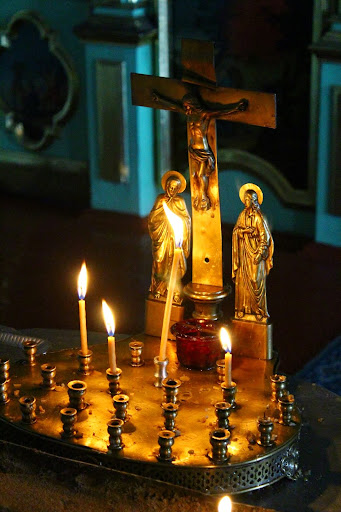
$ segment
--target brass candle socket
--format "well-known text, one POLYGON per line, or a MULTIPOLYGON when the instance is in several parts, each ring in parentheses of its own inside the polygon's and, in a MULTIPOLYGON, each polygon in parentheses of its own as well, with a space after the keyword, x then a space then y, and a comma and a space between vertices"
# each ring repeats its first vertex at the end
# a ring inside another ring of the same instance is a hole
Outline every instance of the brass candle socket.
POLYGON ((43 378, 42 385, 43 387, 47 389, 54 390, 56 386, 55 378, 56 376, 56 366, 49 364, 42 364, 41 367, 41 374, 43 378))
POLYGON ((115 408, 115 417, 124 421, 124 422, 127 421, 127 409, 129 401, 129 397, 127 395, 123 394, 118 394, 113 397, 113 404, 115 408))
POLYGON ((162 387, 162 382, 168 375, 167 371, 168 359, 166 359, 163 361, 159 361, 159 356, 155 356, 154 359, 155 371, 154 375, 155 379, 154 386, 160 388, 162 387))
POLYGON ((106 371, 106 374, 109 385, 109 387, 108 391, 112 397, 116 395, 120 392, 120 380, 122 372, 121 368, 116 368, 116 372, 112 372, 112 371, 109 367, 106 371))
POLYGON ((223 397, 223 401, 227 402, 227 403, 231 404, 231 410, 234 410, 236 407, 236 403, 235 398, 237 391, 237 386, 235 382, 232 382, 231 386, 226 386, 224 381, 223 383, 222 381, 221 386, 223 397))
POLYGON ((227 446, 230 440, 230 433, 227 429, 219 428, 210 433, 210 441, 212 448, 212 452, 209 457, 215 464, 219 464, 223 463, 227 461, 229 457, 229 452, 228 454, 227 446))
POLYGON ((107 428, 109 435, 109 439, 108 452, 115 452, 122 449, 124 445, 122 441, 122 429, 124 425, 124 421, 118 418, 114 418, 107 423, 107 428))
POLYGON ((83 381, 77 380, 72 380, 67 385, 68 389, 69 401, 70 401, 69 406, 70 408, 74 408, 78 411, 85 409, 87 405, 84 399, 84 396, 87 388, 87 384, 83 381))
POLYGON ((35 366, 36 362, 37 342, 32 340, 28 340, 23 342, 23 348, 24 350, 27 363, 31 366, 35 366))
POLYGON ((90 349, 87 354, 83 354, 82 350, 78 351, 78 356, 79 366, 78 373, 85 376, 89 375, 92 373, 93 369, 91 365, 93 352, 90 349))
POLYGON ((271 379, 271 385, 272 393, 271 400, 273 401, 277 401, 283 396, 288 393, 287 392, 287 379, 285 375, 282 375, 276 374, 271 376, 270 381, 271 379))
POLYGON ((9 399, 7 391, 8 391, 8 385, 9 381, 3 376, 1 376, 0 379, 0 404, 4 404, 9 402, 9 399))
POLYGON ((4 378, 7 380, 11 379, 10 378, 10 371, 9 373, 10 367, 10 362, 9 360, 0 358, 0 378, 4 378))
POLYGON ((220 359, 216 361, 216 369, 218 377, 218 383, 221 384, 224 382, 225 376, 225 359, 220 359))
POLYGON ((129 347, 131 355, 131 366, 135 367, 139 367, 144 365, 144 361, 141 359, 142 351, 144 346, 143 342, 133 340, 129 343, 129 347))
POLYGON ((36 398, 32 396, 24 396, 19 399, 19 402, 20 408, 22 415, 22 422, 26 424, 34 424, 36 421, 36 416, 35 412, 36 408, 36 398))
POLYGON ((61 409, 60 413, 62 424, 63 422, 63 430, 60 435, 64 438, 70 438, 74 437, 76 430, 75 432, 74 426, 77 419, 77 409, 69 407, 68 407, 61 409))
POLYGON ((166 430, 170 430, 171 431, 175 430, 175 421, 178 411, 178 405, 174 403, 162 403, 163 415, 165 419, 165 423, 164 424, 166 430))
POLYGON ((158 442, 158 443, 160 447, 159 451, 159 455, 157 457, 159 461, 164 462, 170 462, 173 460, 172 453, 172 447, 174 443, 175 433, 169 430, 164 430, 159 433, 158 442))
POLYGON ((295 423, 292 419, 293 410, 295 405, 295 399, 293 395, 290 394, 282 396, 283 397, 279 398, 278 403, 280 411, 280 419, 279 423, 286 426, 293 426, 296 424, 295 423))
POLYGON ((273 440, 272 439, 272 434, 274 427, 273 421, 268 417, 260 417, 257 422, 258 429, 260 433, 260 437, 257 443, 262 446, 267 447, 273 446, 275 444, 273 440))
POLYGON ((177 396, 181 385, 181 381, 177 379, 169 378, 167 378, 162 381, 162 387, 165 393, 165 402, 168 403, 176 403, 177 401, 177 396))
POLYGON ((223 401, 215 403, 215 413, 217 417, 217 422, 218 428, 227 429, 229 429, 229 415, 230 417, 232 407, 230 403, 223 401))

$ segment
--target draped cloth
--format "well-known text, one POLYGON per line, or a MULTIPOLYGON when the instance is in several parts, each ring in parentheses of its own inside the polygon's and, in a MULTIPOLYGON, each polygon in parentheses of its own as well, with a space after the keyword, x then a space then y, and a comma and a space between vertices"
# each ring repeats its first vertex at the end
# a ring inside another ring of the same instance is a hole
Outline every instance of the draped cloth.
POLYGON ((252 314, 257 316, 257 320, 269 317, 267 309, 266 290, 266 277, 273 265, 273 261, 274 243, 268 225, 259 208, 254 207, 249 210, 245 208, 241 213, 233 230, 232 243, 232 278, 235 282, 235 314, 236 318, 240 318, 247 314, 252 314), (243 229, 253 227, 254 229, 252 233, 243 233, 243 229), (255 261, 256 257, 260 257, 260 262, 255 261))
POLYGON ((169 197, 165 194, 160 194, 157 198, 151 211, 148 218, 148 224, 149 232, 152 242, 152 248, 153 260, 150 292, 154 298, 161 298, 167 296, 168 285, 174 254, 174 237, 172 228, 167 218, 162 205, 165 201, 170 210, 177 215, 183 220, 183 239, 182 252, 178 267, 177 282, 174 295, 176 299, 175 302, 181 302, 180 296, 181 288, 180 280, 184 276, 187 266, 186 259, 189 255, 190 249, 190 243, 191 221, 186 205, 185 200, 180 196, 169 197))

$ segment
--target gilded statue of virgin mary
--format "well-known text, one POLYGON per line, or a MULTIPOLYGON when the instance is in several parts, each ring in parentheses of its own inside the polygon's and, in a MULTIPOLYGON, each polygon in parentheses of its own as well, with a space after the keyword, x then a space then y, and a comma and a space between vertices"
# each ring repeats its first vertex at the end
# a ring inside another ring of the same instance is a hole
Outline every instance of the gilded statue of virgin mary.
POLYGON ((267 308, 266 291, 266 278, 273 264, 274 243, 267 222, 260 209, 263 199, 263 193, 259 187, 251 183, 247 183, 240 188, 239 196, 245 207, 239 216, 233 231, 232 244, 232 278, 235 283, 235 319, 255 320, 266 323, 269 316, 267 308))

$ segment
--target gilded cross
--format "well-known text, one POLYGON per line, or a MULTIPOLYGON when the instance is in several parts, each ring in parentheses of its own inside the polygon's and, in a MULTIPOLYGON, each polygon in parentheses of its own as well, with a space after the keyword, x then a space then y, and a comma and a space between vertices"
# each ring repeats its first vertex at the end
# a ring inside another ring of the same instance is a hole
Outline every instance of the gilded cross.
POLYGON ((182 56, 183 76, 181 80, 138 74, 131 74, 132 94, 132 103, 136 105, 169 110, 182 113, 187 117, 187 143, 190 177, 192 209, 193 242, 192 259, 192 284, 223 288, 222 261, 222 243, 217 161, 216 152, 216 129, 215 120, 219 119, 266 127, 275 128, 276 118, 275 95, 266 93, 247 91, 217 86, 214 65, 214 43, 194 40, 182 40, 182 56))

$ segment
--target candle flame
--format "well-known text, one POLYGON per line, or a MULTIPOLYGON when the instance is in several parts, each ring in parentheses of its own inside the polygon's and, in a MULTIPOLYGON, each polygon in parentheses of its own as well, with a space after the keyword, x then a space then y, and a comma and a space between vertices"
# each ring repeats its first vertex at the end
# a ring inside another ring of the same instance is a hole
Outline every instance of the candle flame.
POLYGON ((232 508, 232 503, 230 498, 228 497, 230 496, 224 496, 220 501, 218 505, 218 512, 231 512, 232 508))
POLYGON ((220 330, 220 339, 222 346, 223 350, 226 352, 231 352, 231 342, 230 337, 226 328, 222 327, 220 330))
POLYGON ((182 219, 171 211, 168 207, 164 201, 163 206, 164 210, 171 225, 174 233, 175 246, 179 249, 182 245, 183 239, 183 223, 182 219))
POLYGON ((112 312, 110 308, 104 299, 102 301, 102 307, 103 315, 106 326, 107 332, 109 336, 114 336, 115 330, 115 323, 114 318, 112 312))
POLYGON ((86 295, 87 289, 87 270, 85 262, 84 261, 80 271, 78 279, 78 295, 80 300, 84 300, 86 295))

